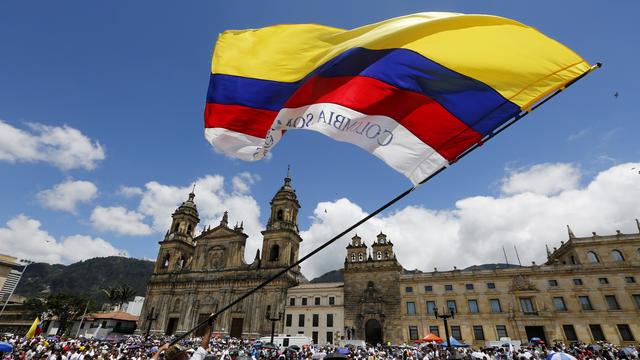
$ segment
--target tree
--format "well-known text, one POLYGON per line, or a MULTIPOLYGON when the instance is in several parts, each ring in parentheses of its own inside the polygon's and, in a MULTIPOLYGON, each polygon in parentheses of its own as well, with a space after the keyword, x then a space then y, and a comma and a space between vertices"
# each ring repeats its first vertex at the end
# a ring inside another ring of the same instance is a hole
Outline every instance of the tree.
POLYGON ((110 305, 117 305, 120 300, 121 295, 120 294, 120 290, 118 286, 113 286, 106 289, 102 289, 102 291, 107 297, 109 301, 110 305))
POLYGON ((57 317, 60 324, 57 334, 63 335, 67 329, 67 325, 82 314, 87 309, 91 309, 95 307, 95 301, 85 296, 76 295, 64 293, 58 293, 54 294, 50 294, 46 299, 45 304, 49 316, 53 316, 57 317))
POLYGON ((119 296, 118 303, 119 301, 119 306, 121 309, 122 304, 128 302, 133 299, 136 294, 136 292, 133 288, 126 284, 122 284, 119 288, 119 296))
POLYGON ((109 300, 109 302, 112 306, 116 306, 117 310, 121 310, 123 304, 131 300, 136 294, 136 290, 126 284, 121 284, 119 285, 110 287, 106 289, 102 289, 102 292, 106 295, 109 300))
POLYGON ((30 318, 42 317, 47 311, 46 302, 39 298, 30 298, 25 301, 23 305, 28 312, 30 318))

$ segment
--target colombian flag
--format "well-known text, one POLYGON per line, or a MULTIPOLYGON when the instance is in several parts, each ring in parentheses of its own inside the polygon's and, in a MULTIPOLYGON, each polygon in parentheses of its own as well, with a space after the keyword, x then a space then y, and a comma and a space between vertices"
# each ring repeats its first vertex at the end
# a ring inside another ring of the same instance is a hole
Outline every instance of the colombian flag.
POLYGON ((40 320, 37 316, 26 335, 26 339, 31 339, 38 336, 42 331, 43 329, 43 324, 40 320))
POLYGON ((510 19, 495 16, 448 13, 419 13, 392 19, 350 30, 312 24, 278 25, 259 29, 226 31, 219 36, 214 52, 205 111, 205 136, 219 151, 244 160, 262 159, 288 129, 307 129, 320 132, 337 140, 352 143, 368 151, 408 177, 414 184, 453 162, 464 152, 519 113, 591 69, 590 65, 572 50, 532 28, 510 19))

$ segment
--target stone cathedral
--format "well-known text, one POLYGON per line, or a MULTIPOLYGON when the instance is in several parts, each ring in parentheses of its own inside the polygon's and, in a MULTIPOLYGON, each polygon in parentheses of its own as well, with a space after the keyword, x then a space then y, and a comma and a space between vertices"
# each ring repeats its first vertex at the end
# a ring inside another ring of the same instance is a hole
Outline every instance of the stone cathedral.
MULTIPOLYGON (((253 261, 248 265, 244 259, 246 240, 249 236, 244 233, 242 224, 229 227, 227 211, 216 227, 206 226, 199 235, 194 234, 200 220, 193 191, 172 215, 172 225, 161 242, 155 266, 147 286, 146 300, 140 317, 138 331, 142 333, 161 334, 178 334, 186 332, 208 316, 298 260, 301 239, 296 218, 300 207, 295 191, 291 186, 291 178, 287 175, 283 184, 271 201, 271 214, 263 234, 262 251, 258 250, 253 261)), ((214 331, 236 337, 252 338, 271 333, 271 322, 267 320, 266 314, 273 316, 284 311, 287 289, 298 284, 301 278, 300 269, 296 267, 237 305, 221 314, 214 326, 214 331)), ((282 327, 281 321, 275 324, 282 327)))

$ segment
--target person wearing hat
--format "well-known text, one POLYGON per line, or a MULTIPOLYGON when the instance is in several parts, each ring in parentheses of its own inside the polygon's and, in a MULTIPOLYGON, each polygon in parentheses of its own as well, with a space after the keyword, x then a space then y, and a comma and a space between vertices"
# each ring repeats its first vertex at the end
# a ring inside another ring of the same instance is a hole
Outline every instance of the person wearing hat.
POLYGON ((207 354, 207 349, 208 349, 211 336, 212 328, 215 318, 216 317, 210 316, 207 323, 205 326, 205 332, 202 338, 200 347, 189 357, 189 355, 186 348, 178 344, 170 345, 169 343, 162 345, 150 360, 158 360, 160 353, 164 352, 164 360, 203 360, 207 354))

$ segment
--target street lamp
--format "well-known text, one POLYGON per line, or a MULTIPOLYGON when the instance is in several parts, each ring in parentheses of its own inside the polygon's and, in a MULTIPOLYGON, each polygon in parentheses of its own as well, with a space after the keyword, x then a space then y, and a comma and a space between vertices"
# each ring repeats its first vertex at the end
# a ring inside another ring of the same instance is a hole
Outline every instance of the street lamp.
POLYGON ((450 356, 452 355, 452 348, 450 339, 449 334, 448 322, 447 320, 448 318, 452 318, 452 320, 455 316, 455 309, 452 307, 449 308, 449 312, 447 315, 447 313, 439 315, 437 309, 438 308, 434 309, 434 314, 435 318, 439 318, 443 319, 444 323, 446 340, 447 342, 447 346, 450 356))
POLYGON ((276 322, 281 320, 283 315, 283 312, 278 312, 278 316, 276 317, 271 317, 270 311, 267 311, 266 314, 266 319, 272 323, 271 330, 271 339, 270 343, 273 344, 274 341, 275 325, 276 322))

